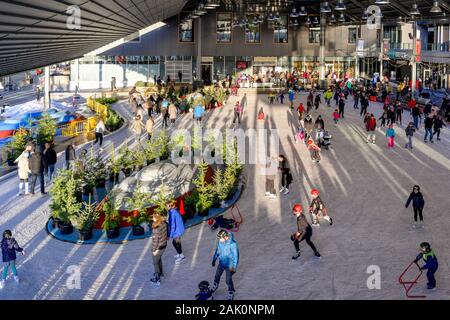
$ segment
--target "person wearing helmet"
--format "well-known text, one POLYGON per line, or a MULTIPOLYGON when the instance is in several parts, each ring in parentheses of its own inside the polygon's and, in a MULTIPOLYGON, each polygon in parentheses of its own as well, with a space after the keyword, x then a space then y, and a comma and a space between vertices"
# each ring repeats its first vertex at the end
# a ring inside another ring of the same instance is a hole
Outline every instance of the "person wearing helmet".
POLYGON ((0 281, 0 289, 3 289, 9 272, 9 268, 11 265, 11 270, 13 274, 14 279, 18 284, 19 280, 15 264, 16 256, 16 251, 22 253, 24 256, 24 251, 18 244, 16 240, 12 236, 12 232, 9 230, 5 230, 3 233, 3 238, 1 242, 2 258, 3 258, 4 268, 1 280, 0 281))
POLYGON ((313 189, 311 192, 312 198, 313 199, 309 208, 310 215, 313 226, 320 226, 319 221, 320 217, 322 217, 329 222, 330 226, 334 223, 331 217, 327 214, 324 203, 323 202, 319 195, 319 191, 317 189, 313 189))
POLYGON ((416 185, 414 185, 413 190, 410 195, 405 205, 405 208, 409 208, 408 207, 412 200, 414 215, 414 221, 413 228, 415 228, 419 227, 423 228, 423 217, 422 213, 424 206, 425 202, 422 194, 420 191, 420 186, 416 185), (420 221, 418 225, 418 217, 420 221))
POLYGON ((195 295, 195 300, 203 301, 208 300, 214 300, 212 291, 209 287, 209 282, 207 281, 201 281, 198 286, 199 290, 199 293, 195 295))
POLYGON ((221 276, 224 271, 226 272, 226 282, 228 286, 228 300, 233 300, 235 291, 233 282, 232 277, 236 272, 239 260, 239 248, 237 243, 234 239, 232 233, 225 230, 220 230, 217 236, 219 240, 213 257, 212 266, 215 267, 216 260, 219 259, 219 264, 218 264, 215 276, 214 283, 211 289, 213 293, 216 291, 219 285, 221 276))
POLYGON ((424 242, 420 244, 420 252, 414 261, 419 267, 420 270, 427 270, 427 277, 428 281, 427 285, 427 289, 431 290, 436 288, 436 281, 434 276, 438 268, 438 261, 436 256, 431 248, 431 246, 428 242, 424 242), (426 263, 421 267, 417 264, 420 259, 424 259, 422 260, 426 263))
POLYGON ((319 163, 321 159, 320 153, 321 149, 314 141, 310 136, 307 141, 308 150, 312 151, 311 152, 311 158, 313 162, 319 163))
POLYGON ((310 136, 311 137, 312 130, 314 129, 314 121, 311 115, 309 114, 307 114, 305 119, 304 122, 304 126, 303 126, 305 130, 305 144, 310 136))
POLYGON ((315 256, 320 257, 321 255, 317 250, 314 244, 311 240, 312 234, 312 229, 305 216, 303 213, 303 207, 299 204, 295 204, 293 208, 293 213, 295 217, 296 215, 297 221, 297 232, 291 235, 291 241, 293 241, 294 246, 296 250, 296 254, 291 258, 294 260, 298 259, 301 255, 300 246, 299 247, 300 242, 304 240, 310 246, 313 251, 315 256))

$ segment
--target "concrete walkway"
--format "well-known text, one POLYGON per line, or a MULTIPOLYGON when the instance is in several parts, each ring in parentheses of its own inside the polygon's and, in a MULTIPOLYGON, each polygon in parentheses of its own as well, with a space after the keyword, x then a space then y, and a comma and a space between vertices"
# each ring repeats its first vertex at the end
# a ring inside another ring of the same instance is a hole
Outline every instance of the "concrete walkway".
MULTIPOLYGON (((326 127, 333 135, 333 149, 322 151, 322 161, 318 164, 312 162, 304 145, 295 143, 293 137, 298 118, 284 105, 269 106, 266 95, 248 96, 248 109, 245 114, 243 128, 264 127, 257 121, 256 112, 262 106, 268 116, 267 127, 279 130, 281 152, 287 156, 294 178, 290 194, 271 201, 264 197, 264 177, 260 175, 261 167, 254 165, 246 165, 247 185, 239 202, 245 221, 235 236, 240 246, 240 264, 234 277, 237 299, 405 299, 404 289, 398 283, 398 276, 416 255, 420 241, 430 241, 437 255, 441 266, 437 274, 438 289, 428 294, 429 299, 449 298, 450 290, 448 232, 450 227, 448 190, 450 190, 450 136, 445 128, 440 141, 430 144, 423 143, 423 127, 415 137, 413 151, 403 149, 405 141, 403 126, 397 128, 396 149, 387 151, 383 130, 377 130, 377 145, 366 144, 363 123, 350 98, 347 105, 345 118, 335 127, 332 123, 331 113, 334 109, 322 105, 313 115, 322 114, 326 127), (302 256, 296 263, 291 260, 294 248, 288 237, 295 231, 295 219, 290 212, 293 204, 300 201, 306 208, 310 200, 309 192, 313 187, 319 189, 335 223, 331 228, 324 223, 319 229, 314 229, 313 240, 323 257, 317 260, 306 244, 301 243, 302 256), (412 208, 405 209, 404 205, 412 187, 416 183, 421 186, 426 202, 424 213, 426 227, 419 231, 412 228, 412 208), (381 290, 367 289, 367 267, 377 265, 381 271, 381 290)), ((153 270, 150 248, 151 238, 122 245, 104 244, 79 246, 55 240, 46 234, 43 227, 48 218, 49 197, 17 198, 17 181, 14 179, 0 183, 0 224, 3 230, 10 228, 20 244, 25 247, 27 254, 18 256, 17 265, 22 281, 19 285, 9 279, 0 295, 0 299, 193 299, 200 281, 205 280, 212 282, 215 270, 211 265, 216 233, 210 231, 206 223, 190 229, 183 237, 183 250, 188 259, 183 264, 175 266, 173 256, 176 252, 170 243, 163 257, 166 278, 158 289, 149 283, 153 270), (80 289, 73 289, 65 284, 71 275, 67 271, 70 266, 78 266, 81 271, 80 289)), ((231 126, 235 97, 231 97, 227 106, 207 113, 206 127, 223 128, 231 126)), ((115 145, 126 140, 132 134, 126 129, 104 144, 105 151, 113 140, 115 145)), ((193 124, 191 114, 177 120, 177 127, 188 128, 193 124)), ((225 300, 227 292, 223 279, 215 298, 225 300)), ((382 105, 372 102, 368 110, 379 116, 382 105)), ((422 277, 417 292, 424 292, 425 281, 422 277)), ((121 102, 116 108, 125 114, 126 104, 121 102)), ((404 112, 405 124, 411 117, 404 112)), ((306 104, 306 94, 299 98, 306 104)))

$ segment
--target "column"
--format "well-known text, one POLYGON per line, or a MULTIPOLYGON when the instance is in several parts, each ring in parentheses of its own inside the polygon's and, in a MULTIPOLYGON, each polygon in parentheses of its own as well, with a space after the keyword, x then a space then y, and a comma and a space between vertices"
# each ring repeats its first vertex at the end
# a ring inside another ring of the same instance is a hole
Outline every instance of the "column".
POLYGON ((417 50, 416 44, 417 32, 417 26, 416 21, 413 21, 413 27, 412 52, 412 63, 411 61, 412 69, 412 73, 411 78, 412 82, 411 95, 413 98, 415 95, 416 86, 417 66, 416 60, 417 50))
POLYGON ((76 72, 74 81, 75 87, 75 93, 77 94, 79 89, 80 73, 80 68, 79 59, 76 59, 75 62, 75 66, 76 72))
POLYGON ((45 76, 44 89, 44 110, 48 110, 50 107, 50 66, 46 66, 44 69, 45 76))
POLYGON ((202 61, 201 56, 202 58, 202 51, 201 47, 202 41, 202 36, 201 27, 202 29, 201 20, 202 19, 201 17, 196 20, 197 24, 197 70, 197 81, 201 81, 202 79, 202 68, 201 70, 202 61))
POLYGON ((360 76, 359 71, 360 73, 359 68, 359 58, 357 54, 355 57, 355 76, 354 74, 355 79, 359 79, 360 76))
POLYGON ((380 31, 380 51, 379 55, 380 67, 379 72, 381 82, 383 79, 383 71, 384 73, 383 66, 384 48, 384 43, 383 39, 384 35, 383 36, 384 31, 383 28, 383 24, 381 24, 380 31))
POLYGON ((319 57, 320 71, 319 80, 320 88, 324 89, 326 88, 325 69, 325 63, 324 59, 325 51, 325 39, 326 33, 325 35, 326 21, 326 17, 327 16, 323 15, 320 18, 321 25, 320 38, 320 46, 319 57))

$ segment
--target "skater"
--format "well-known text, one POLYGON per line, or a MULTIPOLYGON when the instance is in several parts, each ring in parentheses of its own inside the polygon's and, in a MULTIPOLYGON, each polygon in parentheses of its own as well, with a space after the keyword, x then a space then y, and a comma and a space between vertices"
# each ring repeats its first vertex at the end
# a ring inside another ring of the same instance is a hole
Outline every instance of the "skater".
POLYGON ((298 113, 298 117, 299 121, 303 120, 305 109, 302 103, 300 102, 297 108, 298 113))
POLYGON ((281 104, 284 104, 284 100, 285 96, 284 98, 284 93, 282 90, 279 95, 279 99, 281 104))
POLYGON ((265 188, 266 191, 265 196, 269 197, 269 199, 275 199, 276 197, 275 184, 275 180, 277 172, 277 166, 276 159, 272 158, 268 158, 265 168, 265 173, 266 177, 265 188))
POLYGON ((177 117, 177 108, 173 102, 169 105, 168 109, 168 113, 170 122, 172 126, 174 125, 177 117))
POLYGON ((397 124, 402 124, 402 120, 403 108, 400 101, 397 101, 397 102, 394 108, 395 109, 396 119, 397 124))
POLYGON ((163 275, 162 256, 167 246, 168 237, 167 232, 167 224, 164 219, 164 218, 157 214, 153 214, 152 233, 152 253, 154 268, 154 274, 150 281, 154 284, 159 286, 161 278, 163 275))
POLYGON ((330 226, 333 225, 333 221, 331 217, 327 214, 327 210, 322 200, 319 195, 319 191, 316 189, 312 189, 311 193, 312 197, 312 201, 309 208, 310 216, 312 223, 313 226, 320 226, 320 225, 319 221, 320 217, 328 221, 330 226))
POLYGON ((345 118, 344 117, 345 101, 343 97, 341 96, 339 100, 339 115, 341 118, 345 118))
POLYGON ((313 107, 313 104, 311 100, 308 100, 307 103, 307 107, 306 112, 309 113, 313 107))
POLYGON ((216 261, 219 258, 219 263, 217 268, 213 285, 211 289, 213 293, 217 290, 220 282, 220 279, 224 271, 226 272, 226 281, 228 288, 228 300, 233 300, 235 291, 233 282, 232 277, 236 272, 238 266, 239 260, 239 248, 237 243, 234 239, 232 233, 224 230, 220 230, 217 236, 219 240, 213 257, 212 266, 215 267, 216 261))
POLYGON ((424 125, 425 131, 424 140, 425 144, 427 141, 427 139, 428 135, 430 137, 429 139, 431 143, 434 143, 433 139, 433 135, 432 130, 434 124, 434 120, 432 115, 430 115, 426 117, 424 121, 424 125))
POLYGON ((317 94, 314 101, 315 109, 316 110, 318 109, 321 102, 321 95, 319 94, 317 94))
POLYGON ((334 94, 334 98, 336 106, 338 106, 339 102, 340 93, 340 89, 338 88, 337 87, 334 94))
POLYGON ((318 116, 315 122, 314 127, 316 131, 316 141, 318 141, 321 132, 324 131, 324 121, 321 116, 322 115, 318 115, 318 116))
POLYGON ((359 109, 358 106, 358 104, 360 100, 360 96, 359 92, 355 91, 354 96, 354 109, 359 109))
POLYGON ((95 140, 93 144, 94 146, 98 141, 101 149, 102 146, 103 140, 103 135, 106 130, 105 124, 104 123, 102 119, 100 117, 99 121, 95 127, 95 140))
POLYGON ((336 126, 340 117, 339 114, 338 109, 334 109, 336 110, 333 112, 333 119, 336 126))
POLYGON ((177 264, 186 259, 182 252, 181 238, 185 231, 184 223, 182 219, 181 215, 178 209, 176 207, 174 202, 170 207, 168 221, 168 232, 169 238, 173 239, 172 243, 177 253, 175 256, 175 263, 177 264))
POLYGON ((388 107, 386 111, 387 115, 387 124, 390 125, 395 123, 396 115, 394 109, 392 107, 388 107))
POLYGON ((275 94, 274 93, 270 93, 268 96, 270 106, 271 105, 275 104, 274 103, 275 98, 275 94))
POLYGON ((406 128, 405 129, 406 136, 408 140, 409 141, 405 144, 405 148, 413 149, 412 143, 412 139, 415 131, 416 130, 413 122, 410 122, 406 128))
POLYGON ((295 142, 297 143, 301 141, 304 141, 304 135, 305 137, 304 128, 301 126, 303 125, 299 125, 297 129, 296 133, 294 137, 295 142))
POLYGON ((5 230, 3 233, 3 238, 1 243, 2 255, 3 259, 4 267, 2 278, 0 281, 0 289, 3 289, 9 272, 9 268, 11 265, 11 270, 13 274, 14 279, 18 284, 19 279, 15 264, 16 256, 16 251, 21 253, 23 255, 25 254, 24 250, 19 246, 16 240, 12 236, 12 232, 9 230, 5 230))
POLYGON ((428 282, 427 285, 427 289, 432 290, 436 288, 436 281, 434 276, 438 268, 438 261, 436 256, 431 248, 431 245, 427 242, 422 242, 420 245, 420 252, 414 261, 418 265, 418 260, 422 259, 426 263, 421 267, 418 268, 421 270, 427 270, 427 278, 428 282))
POLYGON ((31 149, 31 146, 27 146, 27 150, 23 151, 22 154, 13 162, 18 164, 18 174, 20 182, 19 183, 19 191, 18 196, 25 195, 29 195, 29 176, 31 173, 29 165, 29 161, 30 153, 29 149, 31 149), (24 193, 22 193, 22 189, 24 186, 24 193))
POLYGON ((150 114, 146 122, 145 129, 148 135, 148 140, 150 140, 152 139, 152 135, 154 126, 154 120, 152 116, 150 114))
POLYGON ((393 123, 392 125, 391 123, 386 131, 386 136, 388 139, 388 149, 394 148, 394 144, 395 134, 396 136, 395 131, 393 127, 393 123))
POLYGON ((290 175, 290 170, 286 157, 283 155, 279 155, 278 158, 279 165, 278 168, 281 174, 280 178, 281 182, 281 188, 279 192, 285 194, 286 196, 289 192, 288 188, 291 182, 290 180, 293 180, 289 177, 290 175))
POLYGON ((310 114, 307 114, 307 115, 304 121, 305 137, 305 143, 311 135, 312 131, 314 127, 314 123, 312 118, 310 114))
POLYGON ((236 121, 236 119, 238 120, 238 124, 242 123, 241 122, 241 117, 243 109, 239 101, 237 101, 234 108, 234 112, 233 125, 236 121))
POLYGON ((437 132, 437 140, 440 141, 440 136, 441 128, 444 126, 446 126, 441 115, 437 115, 434 120, 433 129, 434 127, 433 137, 437 132))
POLYGON ((213 295, 213 291, 210 289, 208 281, 201 281, 198 286, 199 290, 199 293, 195 295, 195 300, 202 301, 210 300, 214 300, 213 295))
POLYGON ((378 120, 382 120, 381 121, 380 127, 384 127, 386 126, 387 118, 388 120, 388 115, 387 111, 384 111, 378 120))
POLYGON ((319 163, 321 159, 320 153, 321 149, 314 141, 311 136, 307 141, 308 149, 309 150, 311 151, 311 158, 313 162, 319 163))
POLYGON ((199 103, 194 109, 194 118, 195 118, 197 122, 201 127, 202 122, 202 118, 204 113, 204 109, 199 103))
POLYGON ((422 194, 420 191, 420 187, 417 185, 415 185, 405 205, 405 208, 409 208, 408 207, 412 200, 412 204, 414 213, 414 221, 413 228, 422 227, 423 229, 423 214, 422 214, 425 202, 422 194), (418 223, 418 217, 420 221, 420 225, 416 224, 418 223))
POLYGON ((289 94, 288 96, 290 103, 290 108, 293 109, 294 107, 293 105, 295 97, 295 92, 293 90, 289 90, 289 94))
POLYGON ((297 232, 291 235, 291 242, 292 240, 296 251, 296 254, 291 258, 294 260, 298 259, 301 255, 300 246, 299 247, 300 242, 304 240, 310 247, 313 251, 315 256, 320 257, 320 255, 311 239, 313 231, 304 214, 303 213, 303 207, 299 204, 295 204, 293 208, 293 213, 296 218, 297 226, 297 232))
POLYGON ((168 111, 169 105, 169 101, 166 99, 164 99, 161 103, 161 108, 160 108, 162 119, 162 128, 167 128, 168 126, 167 119, 168 121, 169 116, 168 111))
POLYGON ((330 88, 328 88, 328 89, 324 94, 324 99, 327 105, 327 107, 330 107, 331 106, 330 102, 332 98, 333 95, 330 88))
POLYGON ((369 105, 369 101, 366 95, 362 94, 361 95, 361 107, 360 116, 364 115, 364 117, 367 113, 367 109, 369 105))
MULTIPOLYGON (((419 121, 421 117, 420 110, 418 106, 414 103, 414 105, 411 110, 411 112, 413 119, 414 124, 417 130, 419 129, 419 121)), ((414 100, 415 99, 411 100, 414 101, 414 100)))

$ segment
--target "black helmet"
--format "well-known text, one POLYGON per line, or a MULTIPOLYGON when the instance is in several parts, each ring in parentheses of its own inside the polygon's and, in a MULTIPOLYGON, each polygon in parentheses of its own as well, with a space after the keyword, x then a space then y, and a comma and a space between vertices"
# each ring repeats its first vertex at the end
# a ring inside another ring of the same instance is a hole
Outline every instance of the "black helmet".
POLYGON ((217 238, 220 239, 224 239, 225 237, 229 237, 229 233, 225 230, 223 230, 223 229, 219 231, 217 235, 217 238))
POLYGON ((207 281, 201 281, 198 285, 199 290, 201 291, 205 291, 209 290, 209 282, 207 281))
POLYGON ((9 230, 5 230, 3 233, 3 238, 6 238, 8 235, 8 237, 12 237, 12 233, 11 230, 7 229, 9 230))
POLYGON ((428 252, 431 250, 431 245, 427 242, 422 242, 420 245, 420 247, 424 249, 428 252))
POLYGON ((418 193, 420 190, 420 186, 418 185, 414 185, 413 190, 416 189, 417 189, 418 193))

